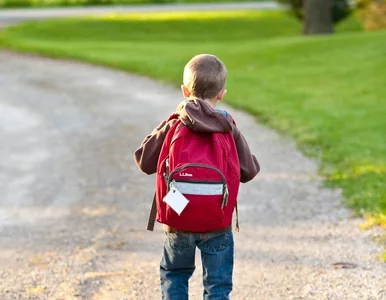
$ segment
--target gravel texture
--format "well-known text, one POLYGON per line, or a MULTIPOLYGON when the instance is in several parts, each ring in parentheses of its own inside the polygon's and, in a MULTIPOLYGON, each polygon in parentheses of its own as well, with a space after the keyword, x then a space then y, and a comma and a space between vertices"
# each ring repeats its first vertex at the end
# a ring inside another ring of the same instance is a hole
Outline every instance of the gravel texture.
MULTIPOLYGON (((132 153, 146 134, 171 112, 181 99, 180 93, 174 88, 140 77, 89 65, 0 52, 0 292, 0 299, 160 299, 158 268, 164 236, 160 224, 153 233, 145 231, 154 185, 154 177, 141 174, 132 160, 132 153)), ((376 258, 381 250, 372 240, 377 232, 358 230, 359 219, 351 218, 350 213, 342 207, 341 191, 323 188, 317 174, 317 164, 298 152, 292 142, 256 123, 255 119, 242 112, 224 107, 233 115, 262 165, 262 173, 250 183, 242 186, 239 199, 241 233, 235 233, 236 253, 233 299, 386 299, 386 267, 376 258), (342 268, 341 262, 351 263, 354 268, 342 268)), ((200 260, 197 255, 197 269, 191 281, 191 299, 202 299, 200 260)))

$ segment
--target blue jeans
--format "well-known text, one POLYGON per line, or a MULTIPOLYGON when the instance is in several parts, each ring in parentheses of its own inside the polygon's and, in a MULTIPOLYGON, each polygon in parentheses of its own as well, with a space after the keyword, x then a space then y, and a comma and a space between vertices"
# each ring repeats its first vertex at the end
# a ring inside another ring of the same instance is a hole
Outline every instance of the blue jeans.
POLYGON ((188 281, 195 269, 195 252, 197 246, 200 249, 203 269, 203 282, 204 288, 203 299, 208 300, 223 300, 230 299, 229 295, 232 290, 232 278, 234 258, 234 244, 232 231, 225 233, 198 234, 178 233, 166 233, 163 256, 160 266, 160 271, 162 295, 163 300, 188 300, 188 281))

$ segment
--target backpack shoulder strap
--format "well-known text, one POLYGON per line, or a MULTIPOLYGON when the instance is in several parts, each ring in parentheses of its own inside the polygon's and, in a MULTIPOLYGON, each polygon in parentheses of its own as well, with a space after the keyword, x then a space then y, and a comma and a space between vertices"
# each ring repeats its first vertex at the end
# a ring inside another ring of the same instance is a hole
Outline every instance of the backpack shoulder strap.
MULTIPOLYGON (((153 231, 154 229, 157 214, 156 197, 156 192, 154 192, 154 194, 151 208, 148 220, 147 230, 149 231, 153 231)), ((178 119, 172 126, 169 130, 165 138, 164 143, 170 143, 171 140, 177 127, 181 122, 178 119)), ((174 118, 170 117, 168 121, 176 118, 175 117, 175 115, 171 115, 174 116, 174 118)))
POLYGON ((157 213, 156 200, 156 193, 154 193, 154 195, 152 205, 150 212, 149 218, 148 221, 147 230, 149 231, 153 231, 154 229, 155 222, 157 213))
POLYGON ((238 206, 237 199, 236 201, 235 209, 236 213, 236 220, 235 229, 238 233, 240 231, 239 222, 238 206))

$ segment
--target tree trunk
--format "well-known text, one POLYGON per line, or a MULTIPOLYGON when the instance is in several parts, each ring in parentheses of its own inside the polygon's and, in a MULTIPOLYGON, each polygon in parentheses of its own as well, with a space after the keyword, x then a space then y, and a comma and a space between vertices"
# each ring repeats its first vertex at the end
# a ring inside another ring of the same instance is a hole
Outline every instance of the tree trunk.
POLYGON ((331 0, 304 0, 304 34, 308 35, 317 34, 329 34, 333 33, 333 27, 331 7, 331 0))

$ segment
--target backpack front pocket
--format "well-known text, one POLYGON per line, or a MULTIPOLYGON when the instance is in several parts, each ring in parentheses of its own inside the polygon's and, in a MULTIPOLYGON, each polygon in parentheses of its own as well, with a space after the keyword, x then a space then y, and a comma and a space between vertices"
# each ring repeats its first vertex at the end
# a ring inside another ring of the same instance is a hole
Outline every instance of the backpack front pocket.
POLYGON ((227 203, 228 191, 224 176, 219 170, 211 166, 196 164, 187 164, 173 170, 170 174, 168 184, 169 191, 174 187, 190 201, 179 216, 171 207, 167 206, 166 217, 169 225, 177 227, 184 230, 191 230, 192 227, 203 231, 210 230, 217 227, 223 223, 224 219, 224 207, 227 203))
POLYGON ((184 196, 189 200, 188 204, 179 216, 168 204, 166 211, 166 217, 169 225, 184 230, 193 230, 190 228, 195 228, 199 231, 206 231, 216 227, 224 222, 224 212, 221 207, 222 199, 221 195, 212 196, 202 195, 189 195, 185 194, 184 196))

